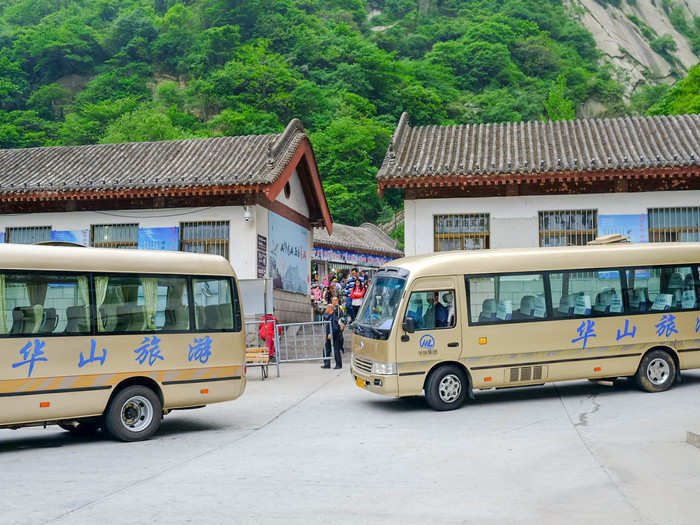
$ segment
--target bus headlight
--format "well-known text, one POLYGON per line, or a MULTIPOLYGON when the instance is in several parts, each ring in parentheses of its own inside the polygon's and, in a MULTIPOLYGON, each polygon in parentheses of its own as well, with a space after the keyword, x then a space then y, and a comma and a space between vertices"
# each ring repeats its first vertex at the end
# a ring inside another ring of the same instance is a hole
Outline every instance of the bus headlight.
POLYGON ((397 363, 387 363, 373 362, 371 372, 372 374, 381 375, 393 375, 397 373, 397 363))

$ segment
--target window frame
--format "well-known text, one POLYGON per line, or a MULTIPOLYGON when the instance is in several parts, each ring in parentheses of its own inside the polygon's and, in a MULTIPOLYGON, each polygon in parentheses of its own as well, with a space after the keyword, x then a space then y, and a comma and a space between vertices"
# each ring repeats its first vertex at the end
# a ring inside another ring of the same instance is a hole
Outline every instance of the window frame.
POLYGON ((183 248, 186 246, 196 246, 221 245, 224 247, 225 255, 219 255, 230 261, 231 247, 231 233, 230 229, 231 221, 227 220, 216 220, 212 221, 184 221, 179 223, 179 251, 189 253, 199 253, 207 255, 218 255, 212 254, 206 251, 188 251, 183 248), (226 239, 222 238, 196 239, 196 240, 185 239, 185 226, 190 226, 193 225, 201 225, 208 226, 226 225, 227 229, 227 234, 226 239))
MULTIPOLYGON (((650 315, 657 315, 664 312, 630 312, 626 271, 640 269, 690 267, 693 275, 695 284, 696 298, 700 300, 700 263, 679 262, 672 264, 643 264, 632 266, 593 268, 552 269, 535 271, 497 272, 464 274, 464 279, 467 304, 466 316, 468 326, 508 325, 518 323, 575 321, 585 319, 599 319, 611 317, 650 315), (546 318, 528 319, 518 319, 491 321, 486 322, 472 321, 471 310, 471 295, 469 283, 469 278, 478 278, 502 276, 539 274, 544 276, 545 301, 548 312, 546 318), (594 315, 559 318, 554 317, 552 301, 550 274, 569 272, 573 273, 596 272, 601 271, 618 271, 623 303, 623 312, 607 313, 603 315, 594 315)), ((695 309, 679 310, 671 310, 679 313, 700 312, 700 301, 697 301, 699 306, 695 309)))
POLYGON ((28 269, 1 269, 0 273, 6 274, 38 274, 62 276, 88 276, 88 281, 90 302, 89 307, 90 327, 89 331, 78 333, 16 334, 0 334, 0 339, 25 339, 29 337, 43 338, 62 337, 131 336, 136 335, 220 333, 234 333, 242 331, 243 321, 241 304, 235 277, 223 275, 154 274, 148 273, 108 272, 51 271, 28 269), (94 280, 95 276, 135 277, 168 278, 183 278, 187 280, 188 305, 194 305, 193 278, 202 279, 224 279, 229 281, 232 295, 231 300, 233 315, 233 328, 219 329, 195 329, 195 309, 191 306, 189 308, 190 328, 185 330, 158 330, 119 332, 115 331, 103 332, 97 331, 97 312, 94 280))
MULTIPOLYGON (((51 239, 51 232, 53 231, 52 226, 48 225, 42 226, 5 226, 5 243, 21 244, 28 245, 35 245, 37 242, 29 243, 17 243, 11 240, 11 232, 14 230, 25 230, 48 231, 49 235, 48 241, 52 240, 51 239)), ((48 242, 46 241, 36 241, 39 242, 48 242)))
POLYGON ((487 212, 482 213, 455 213, 433 214, 433 228, 434 252, 439 253, 452 250, 438 250, 438 243, 440 239, 459 238, 462 247, 458 251, 473 251, 490 249, 491 243, 491 214, 487 212), (468 232, 446 233, 440 233, 436 232, 438 220, 443 217, 462 217, 485 218, 487 222, 487 230, 483 232, 468 232), (475 249, 469 248, 464 248, 464 242, 465 238, 474 238, 483 239, 484 243, 484 247, 475 249))
POLYGON ((90 247, 110 249, 138 249, 138 231, 140 227, 140 223, 116 223, 112 224, 90 224, 90 247), (136 226, 136 241, 113 241, 103 242, 95 240, 95 227, 125 227, 127 226, 132 227, 136 226), (115 246, 120 243, 123 246, 115 246))
POLYGON ((700 219, 700 207, 696 206, 682 206, 678 207, 653 207, 647 208, 648 223, 647 227, 648 243, 678 242, 698 242, 696 241, 685 241, 669 239, 665 238, 674 236, 678 237, 680 233, 696 233, 700 236, 700 224, 697 226, 658 226, 652 227, 651 217, 655 216, 652 212, 660 213, 667 212, 672 212, 674 216, 666 217, 672 220, 685 210, 693 210, 693 215, 697 215, 700 219), (654 236, 660 236, 665 237, 662 239, 656 240, 654 236))
POLYGON ((538 210, 538 237, 540 247, 577 246, 584 246, 589 242, 597 237, 598 221, 599 210, 596 208, 589 208, 587 209, 572 209, 550 210, 538 210), (560 215, 569 214, 575 214, 577 213, 593 214, 593 228, 581 230, 577 229, 567 230, 543 230, 542 228, 544 215, 550 216, 556 214, 560 215), (566 235, 567 239, 567 244, 563 245, 544 245, 543 241, 547 234, 566 235), (579 237, 584 240, 583 244, 572 244, 569 239, 579 237), (584 237, 590 235, 590 239, 585 240, 584 237))

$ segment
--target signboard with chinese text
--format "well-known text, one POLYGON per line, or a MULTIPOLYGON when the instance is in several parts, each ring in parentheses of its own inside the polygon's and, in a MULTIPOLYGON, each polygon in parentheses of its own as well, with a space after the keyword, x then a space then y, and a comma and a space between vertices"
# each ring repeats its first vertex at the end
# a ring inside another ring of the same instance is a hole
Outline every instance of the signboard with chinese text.
POLYGON ((69 242, 85 246, 89 246, 90 237, 90 233, 88 229, 84 229, 80 230, 55 230, 51 232, 51 241, 69 242))
POLYGON ((269 218, 269 243, 268 247, 269 269, 269 276, 273 281, 273 286, 290 292, 307 294, 310 280, 308 252, 310 232, 305 228, 294 223, 270 211, 269 218))
POLYGON ((179 227, 162 227, 160 228, 139 228, 138 233, 138 249, 169 251, 177 251, 179 247, 179 227))

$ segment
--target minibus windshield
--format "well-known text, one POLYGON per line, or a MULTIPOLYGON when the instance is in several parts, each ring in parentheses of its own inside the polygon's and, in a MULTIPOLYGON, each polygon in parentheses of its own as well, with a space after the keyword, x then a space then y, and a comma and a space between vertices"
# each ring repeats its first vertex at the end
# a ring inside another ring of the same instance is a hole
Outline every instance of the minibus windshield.
POLYGON ((371 285, 356 319, 355 324, 362 335, 369 337, 386 339, 390 333, 402 295, 406 281, 402 278, 378 276, 371 285))

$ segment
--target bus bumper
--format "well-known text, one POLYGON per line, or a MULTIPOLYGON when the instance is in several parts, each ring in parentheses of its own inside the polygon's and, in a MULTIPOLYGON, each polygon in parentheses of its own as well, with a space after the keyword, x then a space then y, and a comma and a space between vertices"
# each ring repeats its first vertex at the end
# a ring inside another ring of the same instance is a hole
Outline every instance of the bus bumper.
POLYGON ((399 397, 398 380, 398 375, 387 375, 367 374, 352 367, 352 377, 357 387, 379 394, 394 397, 399 397))

